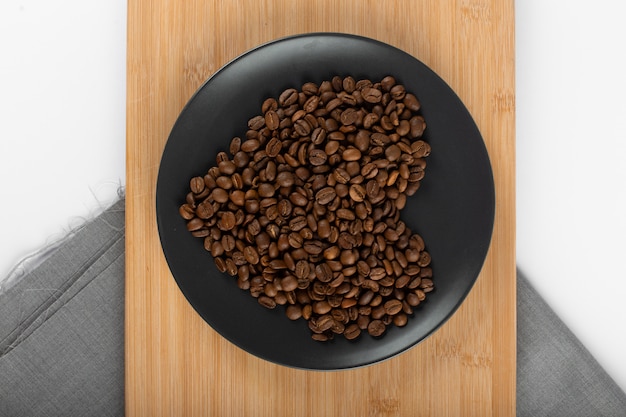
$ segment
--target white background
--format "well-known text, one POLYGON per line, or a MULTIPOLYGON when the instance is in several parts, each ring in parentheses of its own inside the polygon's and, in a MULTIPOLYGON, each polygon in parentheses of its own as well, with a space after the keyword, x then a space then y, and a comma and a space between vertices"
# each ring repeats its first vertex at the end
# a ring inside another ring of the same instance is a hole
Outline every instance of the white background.
MULTIPOLYGON (((626 266, 626 59, 624 10, 619 1, 518 0, 516 5, 517 103, 517 266, 620 386, 626 390, 626 266)), ((117 198, 118 189, 125 184, 125 66, 126 2, 83 0, 1 0, 0 11, 0 281, 21 258, 64 236, 70 229, 98 213, 117 198)))

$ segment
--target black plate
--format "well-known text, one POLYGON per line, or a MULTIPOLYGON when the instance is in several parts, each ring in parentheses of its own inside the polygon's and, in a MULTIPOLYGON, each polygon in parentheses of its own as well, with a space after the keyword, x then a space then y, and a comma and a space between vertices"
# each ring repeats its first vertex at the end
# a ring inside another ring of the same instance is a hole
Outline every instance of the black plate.
POLYGON ((344 369, 371 364, 394 356, 413 346, 434 332, 455 312, 473 286, 483 264, 491 239, 495 207, 493 178, 488 155, 482 138, 472 118, 458 97, 443 80, 421 62, 401 50, 371 39, 351 35, 323 33, 302 35, 281 39, 261 46, 240 56, 213 75, 194 95, 181 113, 172 130, 162 156, 156 192, 156 213, 162 247, 171 271, 183 294, 204 320, 225 338, 250 353, 275 363, 298 368, 324 370, 344 369), (249 293, 238 289, 235 279, 218 271, 210 254, 203 249, 202 240, 191 236, 178 212, 188 190, 190 177, 204 174, 212 166, 219 151, 227 151, 232 136, 244 136, 248 118, 259 114, 262 101, 290 87, 299 88, 305 82, 321 82, 337 75, 378 80, 391 74, 419 98, 427 127, 424 137, 432 146, 425 178, 419 191, 408 200, 401 217, 412 230, 422 236, 432 257, 435 287, 404 328, 393 327, 379 340, 364 334, 352 343, 341 337, 325 343, 313 341, 304 319, 293 322, 287 319, 282 307, 271 310, 261 307, 249 293))

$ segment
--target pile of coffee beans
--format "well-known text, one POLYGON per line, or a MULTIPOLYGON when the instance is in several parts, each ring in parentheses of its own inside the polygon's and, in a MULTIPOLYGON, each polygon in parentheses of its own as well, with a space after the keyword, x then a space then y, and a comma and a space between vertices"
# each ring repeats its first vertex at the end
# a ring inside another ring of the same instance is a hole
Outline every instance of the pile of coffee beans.
POLYGON ((364 332, 380 337, 390 325, 404 326, 413 311, 433 288, 430 256, 421 237, 411 231, 399 217, 407 198, 417 191, 424 174, 430 145, 421 138, 427 124, 419 113, 420 102, 390 75, 378 82, 336 76, 319 84, 307 82, 299 90, 289 87, 276 98, 268 98, 262 103, 261 114, 251 118, 244 138, 234 137, 230 143, 230 154, 221 151, 206 175, 191 178, 189 192, 179 211, 192 235, 204 239, 204 248, 211 253, 219 270, 237 278, 238 287, 249 292, 264 308, 284 307, 290 320, 306 319, 314 340, 326 341, 338 334, 353 340, 364 332))

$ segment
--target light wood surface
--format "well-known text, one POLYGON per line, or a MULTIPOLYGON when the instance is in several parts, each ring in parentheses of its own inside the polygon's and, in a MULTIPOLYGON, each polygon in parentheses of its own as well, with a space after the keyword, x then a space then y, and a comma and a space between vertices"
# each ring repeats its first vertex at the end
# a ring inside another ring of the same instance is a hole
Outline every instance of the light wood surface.
POLYGON ((128 416, 482 416, 513 416, 515 412, 516 329, 515 310, 515 164, 514 5, 512 0, 294 1, 128 0, 126 254, 126 410, 128 416), (350 371, 320 372, 297 370, 275 365, 249 355, 222 338, 199 317, 183 297, 169 271, 160 247, 155 218, 155 186, 161 153, 174 122, 185 103, 204 80, 231 59, 263 42, 291 34, 322 31, 345 32, 372 37, 403 49, 431 67, 457 92, 472 114, 486 142, 494 171, 496 191, 496 218, 491 248, 479 279, 461 308, 442 328, 424 342, 405 353, 380 364, 350 371))

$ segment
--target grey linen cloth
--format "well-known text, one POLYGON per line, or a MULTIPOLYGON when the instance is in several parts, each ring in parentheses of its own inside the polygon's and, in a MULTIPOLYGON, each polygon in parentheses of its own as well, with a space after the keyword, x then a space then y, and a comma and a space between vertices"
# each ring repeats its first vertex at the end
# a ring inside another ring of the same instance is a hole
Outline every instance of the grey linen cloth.
POLYGON ((0 417, 40 416, 120 416, 124 414, 124 200, 120 200, 100 215, 77 230, 35 269, 11 283, 9 287, 0 292, 0 417))
MULTIPOLYGON (((123 416, 124 407, 124 200, 120 200, 101 215, 89 222, 63 243, 40 265, 0 293, 0 417, 43 416, 123 416)), ((576 417, 613 416, 626 416, 626 396, 533 289, 518 270, 518 301, 517 416, 560 416, 576 417)))

